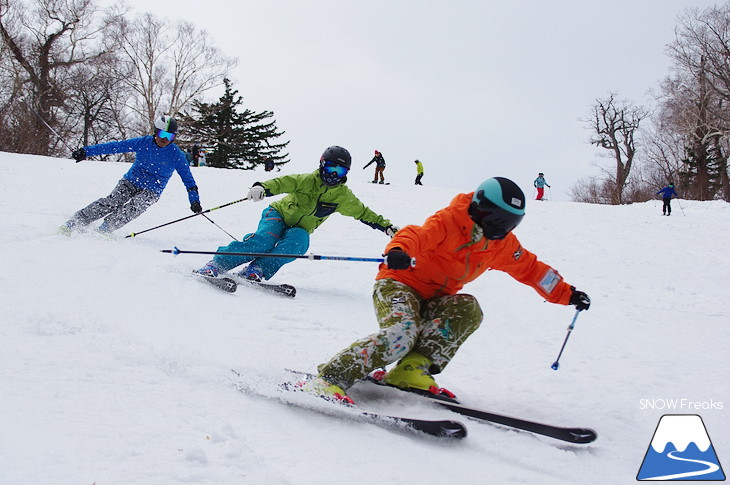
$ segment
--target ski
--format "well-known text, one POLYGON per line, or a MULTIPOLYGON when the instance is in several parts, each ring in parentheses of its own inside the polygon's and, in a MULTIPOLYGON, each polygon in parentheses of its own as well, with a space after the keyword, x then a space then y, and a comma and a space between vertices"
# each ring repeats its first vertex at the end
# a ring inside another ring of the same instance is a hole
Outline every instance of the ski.
MULTIPOLYGON (((420 433, 439 438, 459 439, 467 436, 467 429, 462 423, 452 420, 430 420, 390 415, 364 410, 354 405, 339 404, 291 389, 286 384, 282 384, 276 394, 269 394, 262 392, 240 380, 234 382, 234 387, 240 392, 246 395, 269 399, 280 404, 295 407, 330 416, 374 424, 389 430, 420 433), (295 393, 305 400, 293 399, 295 393), (307 403, 310 397, 313 404, 307 403), (292 399, 288 398, 287 394, 291 394, 292 399)), ((233 373, 239 377, 244 377, 238 372, 232 369, 233 373)))
POLYGON ((292 298, 296 297, 296 289, 294 286, 286 284, 273 284, 260 282, 238 278, 235 278, 239 286, 248 284, 255 289, 269 293, 275 294, 281 296, 292 298))
POLYGON ((596 440, 597 434, 594 430, 587 428, 561 427, 494 413, 465 406, 456 400, 451 398, 447 399, 440 395, 432 395, 428 393, 416 392, 389 385, 369 375, 366 381, 379 385, 396 389, 400 391, 418 395, 453 412, 476 419, 505 426, 575 444, 583 444, 590 443, 596 440))
POLYGON ((237 289, 237 285, 236 281, 229 277, 217 277, 204 275, 197 273, 192 273, 219 289, 230 293, 234 293, 237 289))
POLYGON ((296 288, 287 284, 272 284, 243 279, 232 275, 215 277, 204 275, 197 273, 193 273, 219 289, 231 293, 235 292, 240 285, 248 285, 258 290, 278 295, 292 298, 296 296, 296 288))

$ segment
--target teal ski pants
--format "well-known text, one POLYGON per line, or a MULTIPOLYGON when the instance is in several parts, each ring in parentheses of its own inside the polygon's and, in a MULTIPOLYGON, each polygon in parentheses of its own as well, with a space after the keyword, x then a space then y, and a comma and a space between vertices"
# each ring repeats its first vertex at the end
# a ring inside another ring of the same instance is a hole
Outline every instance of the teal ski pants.
MULTIPOLYGON (((309 249, 309 233, 304 229, 297 227, 291 227, 286 225, 281 214, 276 210, 269 206, 263 212, 256 232, 248 234, 240 241, 234 241, 227 245, 218 248, 218 252, 240 252, 302 255, 309 249)), ((269 279, 280 270, 284 264, 294 261, 294 258, 233 256, 219 254, 214 257, 214 261, 222 271, 227 271, 248 262, 255 263, 262 269, 265 279, 269 279)))

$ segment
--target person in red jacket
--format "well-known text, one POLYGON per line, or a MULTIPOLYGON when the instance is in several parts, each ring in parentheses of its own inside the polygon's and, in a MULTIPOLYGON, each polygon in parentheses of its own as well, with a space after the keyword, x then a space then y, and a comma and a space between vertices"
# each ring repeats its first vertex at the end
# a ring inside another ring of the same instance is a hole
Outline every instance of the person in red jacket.
POLYGON ((351 401, 344 391, 374 370, 398 362, 384 377, 385 383, 399 387, 438 394, 445 391, 437 386, 432 375, 441 373, 464 342, 480 325, 483 315, 477 299, 473 295, 459 293, 464 286, 490 269, 506 272, 518 281, 531 287, 547 301, 564 305, 574 304, 579 310, 587 310, 591 304, 588 295, 565 282, 560 274, 523 247, 512 232, 525 215, 525 195, 513 181, 500 177, 486 179, 473 193, 457 195, 447 207, 430 216, 422 226, 410 225, 400 229, 385 249, 385 262, 380 266, 374 287, 373 299, 380 330, 355 342, 318 367, 318 376, 301 384, 302 389, 333 400, 351 401))

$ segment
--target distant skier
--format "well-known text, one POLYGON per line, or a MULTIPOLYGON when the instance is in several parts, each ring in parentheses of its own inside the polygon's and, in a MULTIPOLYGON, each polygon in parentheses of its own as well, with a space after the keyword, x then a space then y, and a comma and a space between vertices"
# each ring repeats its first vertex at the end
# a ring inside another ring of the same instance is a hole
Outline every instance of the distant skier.
POLYGON ((419 160, 415 160, 416 167, 417 171, 417 175, 415 181, 415 185, 422 185, 421 180, 424 174, 423 164, 419 160))
POLYGON ((670 182, 668 186, 662 189, 655 194, 657 195, 662 194, 663 206, 662 210, 664 215, 669 216, 671 215, 671 201, 673 196, 677 197, 678 195, 674 188, 674 184, 670 182))
POLYGON ((381 153, 377 150, 375 150, 373 159, 367 164, 363 168, 363 170, 372 164, 376 163, 375 169, 374 178, 372 183, 377 183, 384 184, 384 177, 383 173, 385 169, 386 163, 381 153))
POLYGON ((155 134, 126 140, 82 147, 74 151, 71 156, 78 162, 90 156, 109 154, 135 152, 136 156, 135 161, 108 197, 99 199, 79 211, 59 229, 68 236, 73 231, 86 226, 103 217, 104 220, 97 230, 103 233, 109 233, 120 228, 143 213, 152 205, 158 201, 174 171, 178 172, 186 188, 191 210, 196 213, 202 212, 197 186, 190 169, 185 153, 173 143, 178 129, 176 120, 172 116, 162 115, 154 121, 155 134))
POLYGON ((539 173, 537 178, 535 179, 533 183, 537 190, 537 195, 536 200, 544 200, 544 186, 551 187, 546 181, 543 173, 539 173))
MULTIPOLYGON (((390 221, 372 211, 361 202, 345 184, 351 165, 351 156, 347 150, 338 146, 331 146, 325 150, 321 157, 318 170, 308 174, 288 175, 253 184, 248 193, 248 199, 257 203, 267 197, 280 194, 289 194, 264 209, 256 232, 248 234, 240 241, 235 241, 218 248, 218 252, 240 252, 304 255, 309 246, 310 236, 334 211, 352 217, 375 229, 382 231, 392 238, 398 230, 390 221)), ((217 276, 242 264, 250 263, 239 273, 241 277, 255 281, 269 280, 285 264, 295 260, 291 258, 267 257, 256 258, 243 256, 216 255, 210 262, 194 272, 208 276, 217 276)))
POLYGON ((264 167, 266 172, 271 172, 274 168, 274 160, 270 157, 266 157, 264 160, 264 167))
POLYGON ((373 300, 380 331, 358 340, 318 367, 318 376, 301 383, 301 388, 332 400, 352 401, 346 396, 345 390, 374 370, 399 361, 384 377, 384 382, 398 387, 422 390, 437 394, 441 392, 432 375, 442 372, 464 342, 480 325, 483 315, 475 296, 459 293, 463 286, 490 269, 504 271, 520 282, 533 288, 544 300, 563 305, 575 305, 578 310, 587 310, 590 306, 589 296, 566 283, 557 271, 523 248, 513 232, 525 214, 525 195, 515 183, 505 178, 496 177, 488 179, 478 186, 476 192, 457 195, 447 207, 430 216, 422 226, 409 225, 400 230, 385 248, 386 261, 380 267, 374 287, 373 300))

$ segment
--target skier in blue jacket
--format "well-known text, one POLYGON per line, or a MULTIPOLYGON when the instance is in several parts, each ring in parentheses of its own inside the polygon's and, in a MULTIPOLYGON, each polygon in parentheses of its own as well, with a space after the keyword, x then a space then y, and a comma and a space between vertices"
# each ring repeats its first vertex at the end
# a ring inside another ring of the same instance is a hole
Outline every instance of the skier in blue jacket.
POLYGON ((657 195, 662 194, 663 206, 663 215, 671 216, 671 202, 672 196, 677 197, 678 195, 674 188, 674 184, 670 182, 668 186, 662 189, 655 194, 657 195))
POLYGON ((190 169, 184 152, 173 143, 177 130, 177 122, 172 116, 162 115, 155 120, 155 134, 121 141, 88 146, 75 150, 71 155, 78 163, 89 156, 133 152, 137 155, 135 161, 108 197, 99 199, 75 213, 73 217, 60 228, 61 232, 68 235, 74 230, 87 226, 92 222, 104 217, 103 223, 99 226, 98 231, 108 233, 120 228, 143 213, 147 208, 158 201, 174 171, 177 171, 186 187, 191 210, 196 213, 202 212, 197 186, 190 169))

